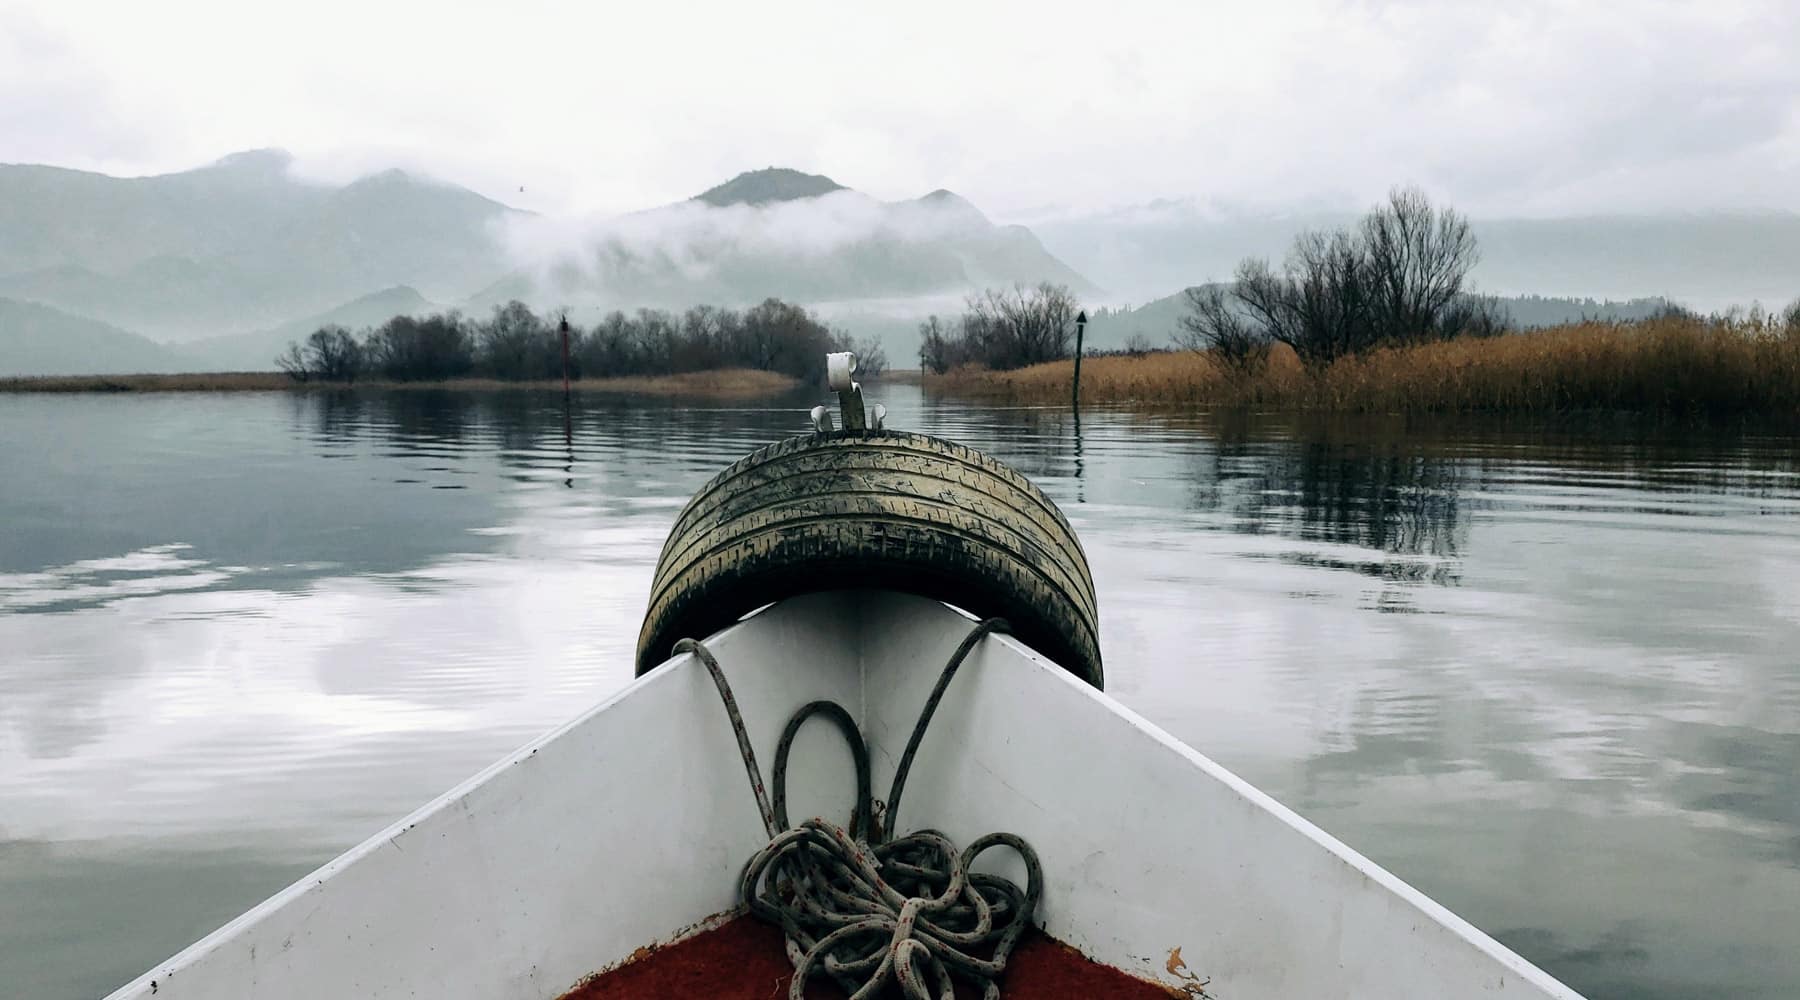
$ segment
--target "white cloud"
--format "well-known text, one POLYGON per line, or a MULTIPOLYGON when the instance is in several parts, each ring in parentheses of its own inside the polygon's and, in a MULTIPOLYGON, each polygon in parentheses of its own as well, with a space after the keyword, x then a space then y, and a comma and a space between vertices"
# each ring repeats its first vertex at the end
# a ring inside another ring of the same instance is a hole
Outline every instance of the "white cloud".
POLYGON ((576 276, 590 291, 615 279, 630 283, 629 274, 671 269, 689 282, 710 278, 717 262, 756 259, 802 265, 810 259, 821 259, 854 244, 877 239, 904 244, 920 244, 967 230, 966 208, 932 201, 888 204, 847 189, 803 201, 717 207, 690 200, 642 212, 572 219, 544 215, 508 218, 501 235, 510 255, 536 279, 540 288, 552 288, 576 276))
POLYGON ((1173 196, 1268 204, 1325 197, 1367 201, 1395 182, 1416 181, 1479 214, 1554 213, 1608 208, 1800 206, 1800 9, 1781 0, 1633 4, 1532 0, 1514 4, 1336 3, 1257 4, 1125 3, 1066 10, 1043 4, 921 3, 881 9, 845 3, 689 4, 452 4, 331 0, 281 8, 222 0, 170 0, 159 4, 0 0, 0 157, 142 172, 182 168, 249 146, 287 146, 310 174, 339 178, 382 164, 421 168, 521 206, 561 213, 613 213, 679 200, 741 170, 778 163, 822 173, 888 200, 949 186, 1003 218, 1052 204, 1086 210, 1173 196))

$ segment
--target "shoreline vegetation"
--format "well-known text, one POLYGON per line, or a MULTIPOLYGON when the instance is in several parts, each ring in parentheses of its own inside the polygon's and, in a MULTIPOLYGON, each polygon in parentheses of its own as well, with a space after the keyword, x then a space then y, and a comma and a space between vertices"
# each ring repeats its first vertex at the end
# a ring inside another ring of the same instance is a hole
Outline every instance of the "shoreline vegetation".
MULTIPOLYGON (((256 392, 340 392, 393 390, 418 391, 561 391, 561 379, 515 380, 469 377, 428 380, 395 380, 371 379, 352 382, 300 381, 280 372, 214 373, 68 376, 25 376, 0 378, 0 392, 30 393, 256 392)), ((718 399, 747 399, 777 395, 796 389, 802 380, 782 373, 752 369, 730 368, 662 375, 642 375, 571 379, 571 393, 718 399)))
POLYGON ((857 342, 841 329, 833 329, 804 307, 771 298, 743 310, 702 305, 678 313, 659 309, 610 312, 589 329, 536 313, 517 300, 496 307, 485 321, 472 319, 454 311, 421 316, 399 315, 361 332, 334 325, 322 326, 272 360, 278 371, 261 372, 0 377, 0 392, 105 392, 343 390, 352 389, 553 390, 568 384, 572 392, 689 398, 746 399, 784 394, 804 384, 823 382, 826 352, 850 349, 858 355, 860 377, 873 380, 887 367, 879 341, 857 342))
MULTIPOLYGON (((1089 356, 1083 359, 1081 394, 1084 403, 1220 409, 1366 413, 1558 413, 1606 411, 1702 416, 1800 416, 1800 312, 1771 318, 1752 313, 1749 317, 1673 315, 1634 323, 1584 323, 1490 337, 1472 337, 1372 349, 1309 367, 1287 344, 1273 345, 1262 364, 1246 372, 1207 350, 1089 356)), ((1074 363, 1062 360, 1012 370, 956 369, 922 378, 928 389, 1019 403, 1068 404, 1074 363)))
MULTIPOLYGON (((1080 394, 1089 403, 1230 410, 1388 414, 1620 412, 1688 416, 1800 417, 1800 301, 1773 315, 1758 307, 1705 317, 1675 306, 1649 318, 1521 330, 1497 300, 1469 290, 1466 279, 1481 255, 1467 218, 1402 187, 1352 225, 1300 234, 1281 263, 1245 258, 1229 282, 1189 287, 1171 350, 1134 337, 1122 353, 1083 355, 1080 394)), ((215 391, 432 388, 478 390, 560 388, 566 372, 575 392, 649 396, 739 399, 773 396, 822 380, 826 352, 852 350, 862 379, 880 378, 888 363, 878 342, 857 342, 804 307, 771 298, 743 310, 710 306, 611 312, 586 329, 511 300, 480 320, 454 312, 397 316, 364 331, 323 326, 273 360, 280 372, 211 374, 0 378, 0 392, 215 391)), ((1070 401, 1076 331, 1086 315, 1067 287, 1042 283, 971 294, 960 315, 920 323, 919 373, 897 378, 937 391, 1045 406, 1070 401)))
MULTIPOLYGON (((1232 282, 1191 287, 1173 340, 1179 351, 1156 351, 1140 340, 1121 355, 1082 358, 1080 398, 1095 403, 1352 413, 1564 413, 1602 410, 1694 416, 1793 416, 1800 411, 1800 301, 1773 316, 1759 308, 1705 317, 1677 308, 1634 322, 1582 322, 1522 332, 1496 300, 1470 291, 1466 280, 1480 253, 1467 218, 1434 204, 1418 189, 1399 188, 1352 226, 1301 233, 1279 265, 1251 257, 1239 263, 1232 282)), ((1076 361, 1069 357, 1066 318, 1073 304, 1048 285, 1014 295, 973 298, 962 317, 945 326, 934 317, 920 327, 924 385, 940 390, 1043 405, 1070 402, 1076 361)))
POLYGON ((701 304, 678 313, 659 309, 610 312, 591 328, 569 323, 565 311, 556 323, 516 299, 495 308, 486 320, 473 320, 455 311, 422 316, 400 315, 359 333, 338 325, 321 327, 274 359, 275 366, 296 382, 352 383, 377 378, 392 382, 437 381, 474 378, 516 383, 579 378, 663 377, 726 370, 757 370, 811 382, 823 379, 826 353, 847 350, 857 352, 863 373, 872 378, 887 366, 879 342, 857 343, 844 330, 827 327, 811 310, 772 297, 743 311, 701 304))

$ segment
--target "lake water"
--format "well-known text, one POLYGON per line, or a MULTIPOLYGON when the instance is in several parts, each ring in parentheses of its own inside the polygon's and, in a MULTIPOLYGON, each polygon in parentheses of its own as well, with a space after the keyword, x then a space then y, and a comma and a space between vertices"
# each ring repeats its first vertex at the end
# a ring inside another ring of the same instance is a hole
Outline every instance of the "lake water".
MULTIPOLYGON (((1078 430, 1063 411, 980 407, 890 385, 876 390, 894 425, 948 436, 991 452, 1033 476, 1069 514, 1094 565, 1109 692, 1596 999, 1800 996, 1800 447, 1794 438, 1630 427, 1355 424, 1087 413, 1078 430)), ((0 397, 0 994, 40 1000, 97 997, 626 681, 654 560, 667 527, 691 490, 741 452, 804 428, 803 399, 751 406, 578 401, 567 431, 559 395, 419 393, 0 397)))

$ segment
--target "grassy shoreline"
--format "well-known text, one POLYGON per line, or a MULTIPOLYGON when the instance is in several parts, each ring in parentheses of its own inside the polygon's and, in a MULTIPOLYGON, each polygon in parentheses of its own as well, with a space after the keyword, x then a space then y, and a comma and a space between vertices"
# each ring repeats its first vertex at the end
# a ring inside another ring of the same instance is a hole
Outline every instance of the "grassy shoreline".
MULTIPOLYGON (((335 392, 369 390, 541 391, 562 389, 561 380, 517 381, 477 378, 422 381, 360 380, 352 383, 312 381, 300 382, 280 372, 216 373, 0 377, 0 392, 30 393, 213 392, 335 392)), ((737 399, 776 395, 795 389, 800 381, 788 375, 750 369, 726 369, 655 376, 636 376, 575 380, 570 384, 573 392, 599 394, 737 399)))
MULTIPOLYGON (((1673 317, 1632 324, 1585 323, 1487 339, 1469 338, 1375 351, 1341 360, 1318 372, 1307 371, 1290 350, 1278 346, 1263 373, 1231 377, 1199 352, 1084 358, 1081 389, 1083 403, 1263 410, 1375 413, 1564 413, 1580 411, 1652 412, 1686 415, 1763 415, 1791 417, 1800 412, 1800 327, 1673 317)), ((1022 403, 1068 404, 1073 362, 1060 361, 1012 371, 959 370, 924 378, 928 389, 1022 403)))

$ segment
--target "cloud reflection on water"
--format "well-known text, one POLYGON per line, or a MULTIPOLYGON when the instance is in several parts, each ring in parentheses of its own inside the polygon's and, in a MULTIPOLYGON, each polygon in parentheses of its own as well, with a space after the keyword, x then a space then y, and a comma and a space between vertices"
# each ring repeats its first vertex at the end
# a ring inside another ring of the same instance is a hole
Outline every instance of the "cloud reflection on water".
MULTIPOLYGON (((892 424, 942 434, 993 452, 1034 476, 1071 516, 1095 570, 1110 692, 1597 997, 1651 996, 1677 982, 1750 997, 1800 990, 1800 959, 1774 948, 1800 897, 1800 670, 1800 485, 1792 441, 1733 435, 1247 420, 1089 412, 1076 430, 1063 410, 978 407, 882 385, 892 424)), ((0 464, 35 470, 0 500, 14 528, 0 559, 0 885, 104 899, 81 871, 128 890, 192 865, 192 913, 241 909, 238 857, 320 857, 365 835, 625 682, 656 550, 685 496, 727 460, 803 426, 803 400, 724 408, 585 400, 566 420, 557 395, 423 392, 175 399, 0 400, 0 464), (86 454, 44 443, 81 440, 86 454)), ((19 935, 47 920, 92 943, 82 962, 121 980, 192 936, 106 936, 91 912, 41 908, 14 914, 0 932, 0 977, 58 983, 19 935)))

